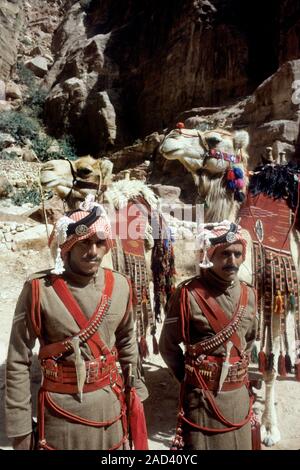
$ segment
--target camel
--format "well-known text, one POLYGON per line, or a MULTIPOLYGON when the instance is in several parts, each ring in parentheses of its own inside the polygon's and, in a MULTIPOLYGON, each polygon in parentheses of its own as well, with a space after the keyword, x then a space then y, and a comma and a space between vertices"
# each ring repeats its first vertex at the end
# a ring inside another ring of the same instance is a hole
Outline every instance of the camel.
POLYGON ((141 356, 146 357, 148 350, 146 340, 146 334, 149 328, 153 338, 153 348, 156 353, 157 349, 155 336, 156 328, 156 321, 160 321, 160 311, 171 292, 173 284, 174 265, 172 244, 165 225, 162 215, 158 210, 158 198, 142 181, 134 180, 121 180, 111 184, 113 165, 108 159, 97 160, 89 156, 84 156, 74 161, 64 160, 52 160, 42 164, 40 175, 41 185, 44 191, 52 190, 67 203, 69 209, 77 208, 79 203, 89 194, 95 195, 96 199, 104 205, 112 223, 113 241, 113 247, 102 264, 107 267, 111 267, 129 276, 134 289, 134 297, 133 301, 136 320, 136 332, 139 343, 141 356), (151 269, 154 292, 154 303, 155 317, 152 311, 150 298, 149 277, 151 269), (148 253, 152 255, 150 263, 148 253))
MULTIPOLYGON (((211 129, 203 132, 197 129, 185 129, 181 123, 178 127, 167 134, 159 149, 163 157, 169 160, 177 159, 191 172, 198 190, 200 199, 204 204, 204 222, 219 222, 225 219, 239 222, 244 228, 248 243, 252 248, 248 253, 240 274, 241 279, 254 285, 258 290, 259 338, 261 345, 259 356, 259 369, 263 374, 265 385, 265 405, 262 417, 261 434, 262 442, 268 446, 272 446, 281 439, 275 408, 275 382, 277 374, 274 365, 280 364, 282 375, 286 375, 286 371, 291 371, 290 342, 287 336, 288 331, 299 339, 299 234, 290 222, 291 212, 287 204, 288 197, 285 191, 288 184, 282 184, 291 172, 291 168, 284 165, 266 164, 252 176, 248 190, 247 166, 248 158, 246 150, 250 138, 246 131, 237 131, 233 133, 223 129, 211 129), (236 187, 230 183, 238 178, 231 172, 234 167, 240 168, 244 173, 238 172, 243 180, 236 187), (281 196, 274 200, 275 192, 284 185, 281 196), (246 196, 246 203, 239 209, 246 196), (264 191, 260 189, 264 182, 264 191), (280 240, 279 246, 274 242, 280 240), (286 357, 282 354, 285 349, 286 357), (292 315, 291 311, 297 312, 292 315)), ((290 183, 298 188, 298 206, 300 185, 293 178, 300 173, 299 168, 291 177, 290 183)), ((299 381, 299 354, 295 364, 295 371, 299 381)))

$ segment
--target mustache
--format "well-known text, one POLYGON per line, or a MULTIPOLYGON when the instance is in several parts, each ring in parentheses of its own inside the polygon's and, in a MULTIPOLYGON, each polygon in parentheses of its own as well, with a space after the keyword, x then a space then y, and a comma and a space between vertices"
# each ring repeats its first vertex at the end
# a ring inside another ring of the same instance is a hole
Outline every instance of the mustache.
POLYGON ((239 268, 238 268, 234 266, 226 266, 222 269, 225 271, 233 271, 237 272, 239 268))
POLYGON ((97 256, 95 257, 86 257, 82 258, 85 260, 83 261, 90 262, 100 262, 101 260, 101 258, 97 256))

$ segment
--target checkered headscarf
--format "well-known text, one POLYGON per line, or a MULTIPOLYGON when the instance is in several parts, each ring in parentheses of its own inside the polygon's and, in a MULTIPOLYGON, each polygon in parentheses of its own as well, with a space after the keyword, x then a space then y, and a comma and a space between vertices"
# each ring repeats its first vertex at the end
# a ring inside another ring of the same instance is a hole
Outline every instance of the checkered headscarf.
POLYGON ((51 272, 55 274, 62 274, 64 271, 64 264, 62 259, 67 252, 71 250, 74 244, 81 240, 90 238, 97 233, 98 238, 106 241, 108 250, 112 245, 112 239, 111 226, 105 210, 101 205, 94 202, 93 196, 88 195, 85 201, 80 204, 80 209, 62 217, 57 221, 50 236, 49 245, 52 255, 55 260, 55 267, 51 272), (78 222, 89 217, 94 213, 93 221, 80 224, 78 222))
POLYGON ((203 253, 203 258, 200 264, 200 268, 209 268, 213 266, 211 260, 216 249, 217 248, 222 245, 226 245, 238 242, 242 244, 243 249, 242 254, 243 260, 245 260, 247 242, 241 231, 241 227, 234 223, 225 220, 219 223, 200 224, 197 239, 198 243, 198 247, 203 253))

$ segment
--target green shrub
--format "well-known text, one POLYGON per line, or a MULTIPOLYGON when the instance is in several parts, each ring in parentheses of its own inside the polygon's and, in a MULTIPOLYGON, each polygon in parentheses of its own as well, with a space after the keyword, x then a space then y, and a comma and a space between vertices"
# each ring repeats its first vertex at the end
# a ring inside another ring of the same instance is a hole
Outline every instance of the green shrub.
POLYGON ((24 103, 27 108, 27 111, 29 115, 35 117, 40 118, 42 115, 44 108, 47 92, 44 88, 39 87, 37 88, 30 88, 28 91, 28 95, 24 103))
POLYGON ((25 143, 26 138, 32 139, 37 136, 40 128, 39 123, 33 119, 21 112, 13 111, 3 111, 0 115, 0 131, 11 134, 15 138, 16 142, 21 143, 25 143))
POLYGON ((30 203, 36 206, 40 204, 41 200, 40 193, 38 187, 34 186, 33 185, 30 189, 26 188, 16 191, 12 198, 11 198, 13 203, 18 206, 21 206, 26 203, 30 203))
POLYGON ((44 162, 56 158, 54 153, 49 152, 49 149, 53 143, 53 141, 49 136, 45 135, 39 135, 32 140, 32 147, 37 156, 40 161, 44 162))
POLYGON ((72 136, 68 135, 63 137, 64 138, 58 139, 58 141, 61 151, 61 158, 72 160, 78 159, 77 158, 77 156, 75 152, 74 140, 73 140, 72 136))
POLYGON ((21 62, 17 62, 16 67, 16 72, 18 79, 19 82, 25 85, 30 88, 34 84, 36 84, 36 79, 34 73, 29 69, 21 62))
POLYGON ((27 86, 27 96, 24 101, 24 106, 25 104, 27 114, 34 117, 41 117, 44 107, 45 101, 47 94, 47 89, 40 87, 33 72, 26 67, 22 62, 18 62, 16 72, 18 77, 18 81, 23 84, 27 86))

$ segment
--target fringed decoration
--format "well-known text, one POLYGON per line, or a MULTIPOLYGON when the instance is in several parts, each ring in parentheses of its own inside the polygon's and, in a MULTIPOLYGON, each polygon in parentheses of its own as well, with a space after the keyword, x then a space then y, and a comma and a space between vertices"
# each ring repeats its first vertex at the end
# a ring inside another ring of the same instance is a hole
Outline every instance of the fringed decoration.
POLYGON ((267 367, 267 360, 265 352, 262 350, 261 350, 258 355, 258 370, 262 373, 264 373, 266 371, 267 367))
POLYGON ((289 309, 291 313, 295 313, 296 302, 295 295, 291 292, 290 291, 289 298, 289 309))
POLYGON ((133 306, 136 306, 138 303, 137 291, 135 286, 133 282, 132 284, 132 302, 133 306))
POLYGON ((251 351, 251 362, 257 364, 258 364, 258 350, 256 344, 254 344, 251 351))
POLYGON ((149 351, 145 336, 142 336, 139 343, 139 350, 140 354, 143 359, 147 358, 149 355, 149 351))
POLYGON ((292 373, 292 363, 291 358, 288 353, 286 353, 285 358, 285 368, 287 373, 292 373))
POLYGON ((157 217, 153 217, 152 226, 156 223, 156 227, 153 227, 153 231, 156 235, 154 245, 152 252, 151 266, 153 278, 154 290, 154 308, 156 321, 161 322, 161 310, 165 305, 174 290, 175 284, 175 258, 174 254, 172 234, 169 228, 165 224, 161 216, 157 213, 157 217))
POLYGON ((284 301, 283 296, 282 296, 280 291, 278 290, 277 289, 277 293, 275 297, 274 304, 274 314, 276 314, 281 315, 284 311, 284 301))
POLYGON ((268 165, 260 166, 256 168, 253 175, 250 180, 249 189, 253 195, 257 195, 261 193, 265 194, 275 199, 280 199, 282 198, 287 199, 288 205, 293 209, 297 208, 298 194, 298 181, 297 176, 300 172, 300 166, 298 162, 291 161, 286 165, 268 165))
POLYGON ((268 357, 267 360, 267 369, 268 371, 272 371, 274 368, 274 354, 271 352, 268 357))
POLYGON ((282 351, 280 351, 280 354, 278 358, 278 374, 281 376, 286 376, 287 374, 285 362, 285 358, 282 353, 282 351))

